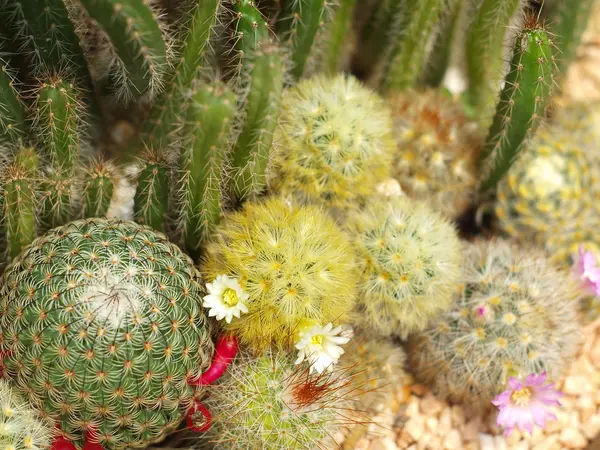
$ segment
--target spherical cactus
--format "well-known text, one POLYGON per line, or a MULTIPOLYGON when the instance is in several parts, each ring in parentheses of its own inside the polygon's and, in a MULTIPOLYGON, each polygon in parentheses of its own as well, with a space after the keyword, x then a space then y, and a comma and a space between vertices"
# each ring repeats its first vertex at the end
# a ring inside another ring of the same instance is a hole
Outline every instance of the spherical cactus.
POLYGON ((36 411, 21 398, 9 384, 8 381, 0 379, 0 448, 10 450, 41 450, 49 447, 53 433, 54 426, 50 421, 41 419, 36 411))
POLYGON ((274 170, 270 179, 271 189, 286 196, 292 196, 302 202, 314 202, 341 209, 353 204, 362 196, 374 192, 376 183, 388 177, 393 143, 389 111, 377 94, 364 87, 354 78, 341 75, 334 78, 318 77, 303 81, 287 91, 282 102, 281 123, 275 138, 274 170))
POLYGON ((459 275, 460 256, 460 244, 455 230, 448 220, 431 210, 426 204, 403 197, 386 199, 372 198, 364 210, 350 217, 348 225, 358 252, 362 278, 359 286, 358 309, 360 319, 364 327, 382 335, 395 335, 406 337, 409 333, 423 329, 439 314, 449 308, 459 275))
POLYGON ((433 387, 435 393, 446 399, 483 409, 491 406, 490 401, 503 390, 510 376, 524 377, 532 373, 540 374, 546 370, 551 379, 557 379, 573 358, 578 346, 579 330, 574 303, 575 291, 568 278, 568 274, 555 269, 542 254, 533 249, 523 249, 503 241, 480 242, 465 244, 463 284, 452 309, 440 318, 436 324, 426 331, 412 337, 409 346, 409 364, 417 378, 433 387))
POLYGON ((392 96, 389 101, 392 113, 396 143, 392 168, 392 174, 400 183, 403 190, 410 197, 426 201, 436 210, 451 218, 456 218, 463 214, 473 200, 476 192, 478 179, 476 161, 481 145, 481 139, 477 132, 476 125, 468 120, 458 103, 436 90, 429 90, 422 92, 413 92, 399 93, 392 96))
POLYGON ((224 324, 227 329, 237 335, 242 343, 259 352, 273 344, 283 348, 293 343, 302 324, 308 321, 324 326, 330 323, 343 323, 355 300, 357 275, 356 258, 347 238, 331 219, 316 206, 292 207, 281 199, 274 198, 262 203, 247 203, 242 211, 230 214, 222 222, 212 242, 208 244, 202 268, 207 282, 215 282, 220 275, 237 280, 247 298, 245 299, 248 312, 224 324))
POLYGON ((580 215, 590 207, 592 182, 590 171, 590 163, 585 153, 569 135, 557 129, 551 133, 545 130, 538 132, 534 141, 511 168, 506 177, 498 184, 496 211, 496 215, 503 230, 512 236, 525 239, 533 235, 546 232, 554 226, 560 226, 580 215))
POLYGON ((190 259, 162 235, 136 223, 113 220, 90 219, 73 222, 52 230, 32 243, 7 269, 2 279, 0 321, 0 350, 6 351, 5 366, 17 389, 35 406, 58 423, 63 434, 80 448, 87 432, 106 448, 120 449, 142 447, 163 437, 178 425, 197 392, 187 382, 198 377, 210 363, 213 350, 208 321, 201 307, 202 293, 199 276, 190 259))
POLYGON ((348 416, 353 410, 353 393, 351 379, 343 370, 315 377, 294 365, 293 355, 269 352, 257 358, 242 354, 215 386, 210 388, 209 395, 205 403, 213 416, 212 428, 203 436, 213 450, 235 450, 258 449, 266 450, 327 448, 333 434, 344 424, 348 423, 348 416))

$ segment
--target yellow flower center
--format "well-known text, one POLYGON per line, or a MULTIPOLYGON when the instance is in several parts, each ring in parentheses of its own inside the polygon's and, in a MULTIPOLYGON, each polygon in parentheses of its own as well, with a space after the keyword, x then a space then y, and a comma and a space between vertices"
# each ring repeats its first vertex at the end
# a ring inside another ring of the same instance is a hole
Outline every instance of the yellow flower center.
POLYGON ((513 392, 511 396, 511 401, 518 406, 523 407, 528 405, 531 397, 531 390, 528 386, 519 390, 513 392))
POLYGON ((312 335, 311 341, 313 345, 322 345, 324 338, 324 336, 322 335, 314 335, 313 337, 312 335))
POLYGON ((239 299, 235 290, 230 288, 227 288, 223 293, 223 302, 228 306, 232 307, 237 305, 239 301, 239 299))

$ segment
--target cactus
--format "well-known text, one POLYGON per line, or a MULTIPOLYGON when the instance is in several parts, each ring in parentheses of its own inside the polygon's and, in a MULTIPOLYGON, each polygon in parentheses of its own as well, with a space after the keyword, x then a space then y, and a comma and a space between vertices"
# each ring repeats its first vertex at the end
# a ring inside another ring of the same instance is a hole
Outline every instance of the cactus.
POLYGON ((87 166, 84 176, 82 193, 83 203, 83 218, 101 217, 105 217, 108 211, 113 194, 116 180, 116 169, 111 161, 102 159, 98 159, 90 162, 87 166))
POLYGON ((212 427, 203 440, 216 450, 262 449, 266 450, 327 448, 332 444, 331 437, 340 427, 348 422, 348 417, 353 408, 353 397, 357 393, 353 389, 352 377, 344 370, 316 377, 295 366, 293 356, 269 351, 266 355, 255 357, 245 353, 238 357, 238 361, 210 392, 206 405, 212 412, 214 418, 212 427))
POLYGON ((236 45, 242 59, 242 88, 244 92, 243 107, 244 123, 232 153, 233 177, 232 184, 235 197, 239 199, 256 196, 262 193, 266 185, 266 171, 272 142, 278 115, 283 87, 283 69, 280 51, 272 41, 267 23, 251 0, 239 0, 235 5, 237 15, 237 40, 236 45))
POLYGON ((333 18, 328 25, 326 31, 327 40, 326 44, 326 48, 322 56, 322 72, 332 77, 345 69, 348 64, 349 54, 351 50, 349 43, 354 40, 352 27, 352 23, 357 4, 357 0, 340 0, 339 5, 335 10, 333 18))
POLYGON ((540 122, 544 117, 546 108, 552 91, 554 67, 553 47, 548 35, 542 26, 535 22, 535 18, 530 18, 516 40, 510 71, 506 79, 496 111, 481 157, 486 169, 486 176, 482 179, 481 190, 485 191, 495 186, 508 170, 525 144, 533 137, 540 122))
POLYGON ((527 239, 533 235, 539 235, 558 225, 564 225, 574 218, 584 214, 591 204, 589 196, 592 186, 590 163, 583 148, 580 148, 577 142, 572 142, 570 134, 563 132, 559 127, 539 133, 524 154, 509 171, 507 175, 498 186, 495 211, 501 228, 510 235, 522 239, 527 239))
POLYGON ((413 337, 409 346, 409 363, 417 378, 433 387, 435 393, 445 399, 483 409, 491 407, 490 401, 503 390, 510 376, 523 377, 531 373, 547 372, 551 380, 560 377, 577 352, 580 333, 573 302, 575 293, 566 273, 554 268, 540 251, 515 246, 505 241, 497 240, 489 242, 480 241, 465 245, 462 283, 451 310, 444 315, 430 329, 413 337))
POLYGON ((247 203, 242 211, 229 214, 218 228, 215 238, 207 244, 202 269, 206 282, 212 282, 219 275, 225 275, 237 279, 250 298, 246 302, 249 312, 224 327, 239 336, 240 342, 255 350, 263 350, 272 344, 280 348, 285 348, 294 342, 295 335, 303 321, 308 320, 324 326, 330 322, 343 323, 354 302, 356 290, 356 260, 346 237, 329 217, 316 206, 294 207, 277 198, 272 198, 263 203, 247 203))
POLYGON ((29 404, 26 403, 9 384, 8 381, 0 379, 0 445, 3 449, 20 450, 42 450, 49 447, 53 433, 53 426, 49 421, 41 419, 29 404))
POLYGON ((405 193, 410 197, 428 202, 433 209, 453 219, 459 218, 474 201, 478 183, 477 158, 481 143, 475 124, 468 120, 458 103, 435 89, 421 92, 410 91, 394 95, 389 98, 397 144, 391 174, 397 179, 405 193))
POLYGON ((138 183, 134 198, 134 217, 136 222, 147 225, 156 230, 164 232, 167 226, 166 222, 169 202, 169 178, 170 172, 166 161, 163 156, 148 149, 145 154, 142 155, 141 162, 142 167, 138 176, 138 183))
POLYGON ((388 198, 370 198, 365 209, 349 218, 348 226, 357 250, 362 277, 359 287, 357 306, 361 325, 383 336, 396 335, 404 338, 410 333, 423 329, 438 315, 450 308, 460 271, 460 246, 454 227, 439 214, 433 212, 426 204, 409 200, 404 197, 388 198))
POLYGON ((221 182, 224 158, 235 113, 235 96, 225 85, 216 83, 211 86, 203 86, 197 89, 188 112, 187 130, 184 134, 190 139, 182 149, 181 157, 182 184, 180 190, 181 198, 181 224, 184 247, 193 258, 198 259, 202 243, 212 234, 219 221, 222 207, 221 182))
POLYGON ((10 70, 1 58, 0 63, 1 68, 0 73, 0 141, 17 142, 19 137, 23 137, 26 131, 25 114, 25 109, 14 86, 15 82, 14 77, 10 70))
POLYGON ((350 207, 362 197, 373 192, 376 184, 389 177, 389 168, 393 145, 390 113, 377 95, 364 87, 354 78, 340 75, 334 78, 316 77, 302 82, 287 91, 282 102, 281 125, 276 132, 274 166, 270 179, 271 190, 286 196, 292 196, 299 201, 321 203, 329 207, 344 209, 350 207))
POLYGON ((62 434, 80 449, 89 431, 101 446, 114 449, 139 448, 161 439, 177 426, 196 393, 187 382, 197 378, 209 364, 213 350, 208 321, 200 306, 202 292, 197 272, 190 259, 162 235, 132 222, 88 218, 56 229, 37 239, 7 268, 2 280, 2 306, 0 316, 0 349, 5 353, 4 364, 15 386, 33 405, 58 422, 62 434))

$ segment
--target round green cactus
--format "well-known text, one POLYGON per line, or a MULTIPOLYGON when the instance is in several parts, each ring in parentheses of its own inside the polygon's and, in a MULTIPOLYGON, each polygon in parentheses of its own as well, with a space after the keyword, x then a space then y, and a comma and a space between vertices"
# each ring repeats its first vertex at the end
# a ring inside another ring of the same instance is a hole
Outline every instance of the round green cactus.
POLYGON ((54 426, 52 422, 38 417, 38 413, 19 396, 6 380, 0 379, 0 448, 8 450, 41 450, 49 447, 53 434, 54 426))
POLYGON ((320 203, 330 207, 343 209, 354 204, 360 197, 374 192, 376 184, 389 176, 389 167, 394 144, 391 132, 391 118, 388 110, 378 95, 364 87, 354 78, 341 75, 333 78, 315 77, 301 82, 284 94, 279 128, 276 133, 275 142, 274 169, 270 179, 271 189, 286 196, 291 196, 302 202, 320 203))
POLYGON ((241 342, 255 350, 262 350, 274 344, 283 349, 294 342, 301 326, 308 321, 324 326, 330 323, 343 323, 355 300, 357 279, 356 258, 346 236, 327 215, 316 206, 295 207, 278 198, 273 198, 261 203, 247 203, 242 211, 230 214, 222 221, 213 241, 207 245, 205 258, 202 267, 205 280, 212 283, 221 275, 236 279, 247 296, 248 313, 223 325, 239 337, 241 342))
POLYGON ((428 202, 433 209, 442 213, 451 218, 457 218, 471 205, 476 193, 478 178, 476 163, 481 144, 475 124, 467 119, 460 106, 437 90, 429 90, 421 92, 410 91, 393 95, 389 100, 394 124, 394 132, 397 144, 394 154, 392 174, 399 182, 404 192, 410 197, 428 202))
POLYGON ((359 287, 358 304, 359 317, 365 327, 381 335, 395 335, 406 337, 409 333, 423 329, 438 315, 450 307, 460 271, 460 244, 455 230, 448 220, 431 210, 426 204, 401 197, 387 199, 372 197, 365 209, 349 218, 348 227, 353 236, 359 257, 362 279, 359 287))
POLYGON ((202 288, 198 281, 199 274, 188 257, 162 235, 136 223, 88 218, 52 230, 25 249, 7 269, 2 279, 0 321, 0 350, 6 351, 5 366, 16 387, 32 404, 58 423, 64 436, 81 448, 88 431, 105 447, 117 449, 141 447, 160 439, 177 426, 197 392, 187 381, 197 378, 210 363, 213 350, 209 325, 201 306, 202 288))
POLYGON ((409 345, 409 363, 418 379, 432 386, 436 394, 453 402, 462 402, 482 409, 491 406, 490 401, 505 387, 509 376, 522 376, 547 371, 550 378, 557 379, 572 360, 577 350, 580 336, 574 303, 577 294, 566 273, 555 268, 542 253, 497 240, 489 242, 482 241, 464 245, 464 271, 461 292, 456 296, 454 306, 430 329, 413 337, 409 345))

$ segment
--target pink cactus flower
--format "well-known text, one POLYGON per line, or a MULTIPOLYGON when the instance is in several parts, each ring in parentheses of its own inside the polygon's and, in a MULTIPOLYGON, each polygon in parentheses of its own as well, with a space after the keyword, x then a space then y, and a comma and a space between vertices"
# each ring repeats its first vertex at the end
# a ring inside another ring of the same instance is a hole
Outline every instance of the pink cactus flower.
POLYGON ((575 277, 582 282, 584 289, 592 295, 600 296, 600 267, 598 267, 598 263, 595 256, 592 252, 586 251, 580 245, 579 250, 579 257, 573 267, 573 272, 575 277))
POLYGON ((498 395, 492 402, 499 410, 497 425, 504 427, 506 437, 516 428, 527 431, 532 434, 534 424, 544 428, 547 420, 556 420, 555 415, 550 411, 550 406, 560 406, 558 399, 564 394, 554 388, 554 383, 545 384, 546 371, 539 375, 531 374, 523 381, 516 378, 510 377, 507 386, 507 390, 498 395))

